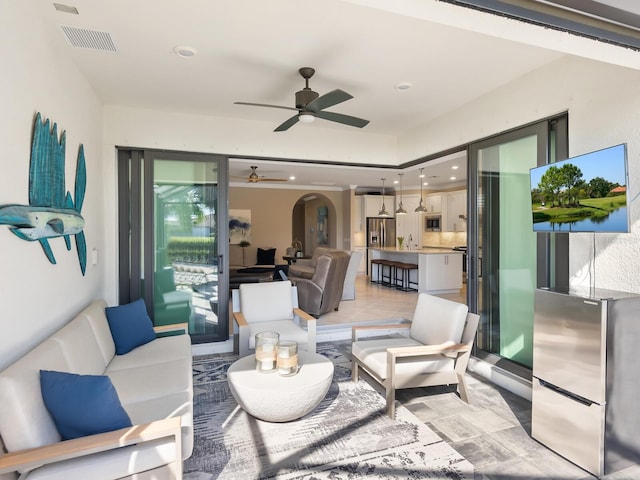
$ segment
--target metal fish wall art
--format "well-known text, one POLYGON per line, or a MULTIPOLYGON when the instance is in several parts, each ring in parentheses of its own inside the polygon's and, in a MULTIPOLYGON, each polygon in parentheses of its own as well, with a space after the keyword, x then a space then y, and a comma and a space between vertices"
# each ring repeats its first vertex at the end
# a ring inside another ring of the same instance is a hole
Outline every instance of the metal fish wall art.
POLYGON ((10 231, 23 240, 39 242, 50 262, 57 264, 49 242, 50 238, 64 237, 67 250, 72 250, 70 237, 74 235, 81 271, 84 276, 86 271, 86 242, 84 232, 85 221, 81 214, 86 188, 86 168, 83 144, 79 148, 77 161, 74 198, 65 188, 65 160, 66 134, 64 130, 58 140, 57 123, 51 129, 49 120, 43 121, 40 113, 36 114, 34 125, 29 174, 29 205, 10 204, 0 205, 0 224, 11 226, 10 231))

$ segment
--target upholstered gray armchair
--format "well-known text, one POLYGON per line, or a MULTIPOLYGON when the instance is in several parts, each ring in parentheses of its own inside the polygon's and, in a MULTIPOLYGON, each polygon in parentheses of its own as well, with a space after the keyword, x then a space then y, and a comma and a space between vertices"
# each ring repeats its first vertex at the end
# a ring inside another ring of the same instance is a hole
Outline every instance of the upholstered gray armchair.
POLYGON ((297 287, 300 308, 310 314, 316 317, 333 310, 338 310, 343 293, 344 283, 350 256, 346 251, 332 250, 324 253, 318 257, 313 274, 311 279, 299 278, 291 278, 297 287))

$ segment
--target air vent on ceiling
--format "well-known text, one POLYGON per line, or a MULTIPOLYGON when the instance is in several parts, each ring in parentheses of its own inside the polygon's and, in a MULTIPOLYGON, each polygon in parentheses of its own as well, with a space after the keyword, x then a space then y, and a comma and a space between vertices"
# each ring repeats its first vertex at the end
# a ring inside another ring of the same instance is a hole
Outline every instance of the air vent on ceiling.
POLYGON ((118 51, 109 33, 69 26, 61 25, 60 27, 71 45, 75 47, 91 49, 114 53, 118 51))

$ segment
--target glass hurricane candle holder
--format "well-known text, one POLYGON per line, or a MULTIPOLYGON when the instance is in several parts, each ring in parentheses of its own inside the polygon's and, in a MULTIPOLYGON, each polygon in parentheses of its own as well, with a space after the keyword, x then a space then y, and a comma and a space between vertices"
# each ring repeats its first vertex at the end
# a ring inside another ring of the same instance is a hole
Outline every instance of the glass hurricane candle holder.
POLYGON ((270 373, 275 372, 277 367, 276 360, 276 347, 279 341, 279 334, 275 332, 261 332, 255 335, 256 368, 258 372, 265 373, 270 373))
POLYGON ((284 376, 291 376, 296 374, 299 368, 298 359, 298 343, 294 341, 283 341, 278 343, 277 348, 277 366, 279 375, 284 376))

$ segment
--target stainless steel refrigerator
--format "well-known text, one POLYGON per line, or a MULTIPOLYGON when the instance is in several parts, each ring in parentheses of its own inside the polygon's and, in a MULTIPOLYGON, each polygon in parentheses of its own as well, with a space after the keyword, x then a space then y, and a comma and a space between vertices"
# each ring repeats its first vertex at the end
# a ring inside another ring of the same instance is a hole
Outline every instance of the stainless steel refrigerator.
POLYGON ((369 248, 394 248, 396 244, 396 227, 395 218, 373 217, 367 217, 367 224, 367 275, 370 271, 370 257, 369 248))
POLYGON ((532 437, 579 466, 599 477, 640 462, 640 341, 640 295, 600 289, 574 290, 567 293, 538 288, 535 293, 535 305, 533 347, 532 437))

